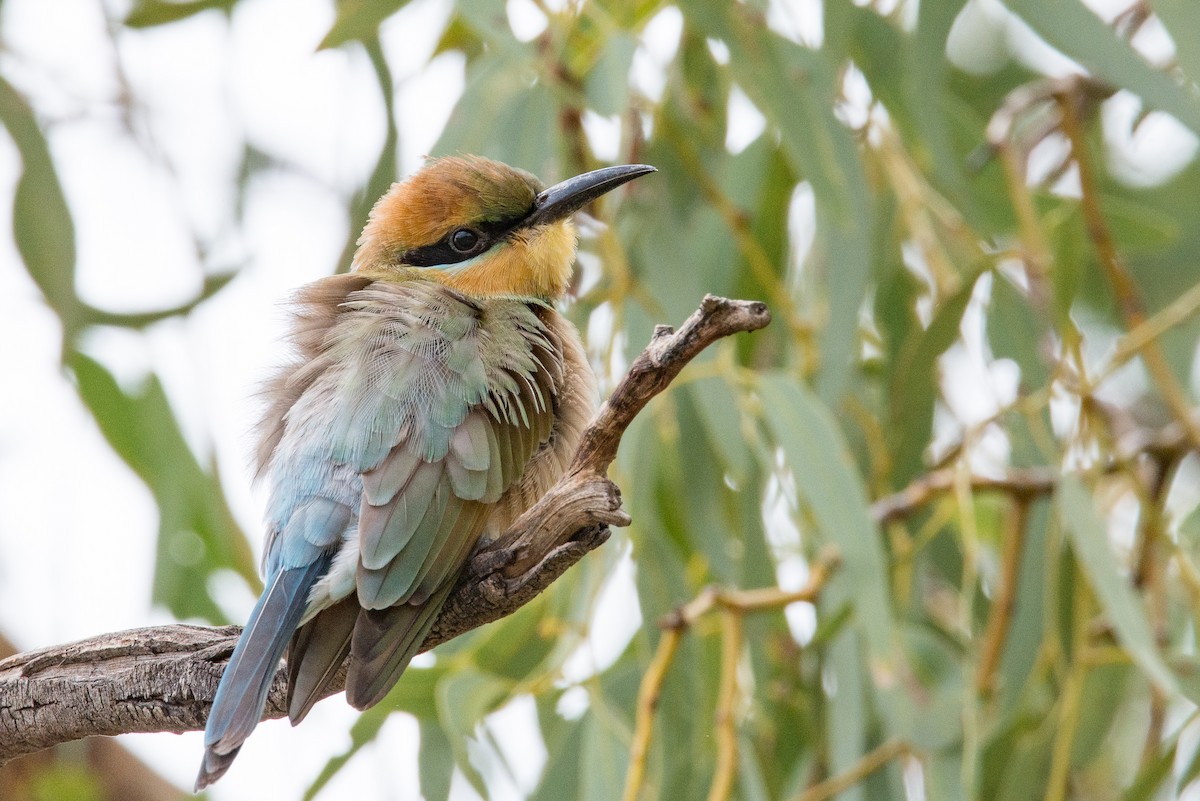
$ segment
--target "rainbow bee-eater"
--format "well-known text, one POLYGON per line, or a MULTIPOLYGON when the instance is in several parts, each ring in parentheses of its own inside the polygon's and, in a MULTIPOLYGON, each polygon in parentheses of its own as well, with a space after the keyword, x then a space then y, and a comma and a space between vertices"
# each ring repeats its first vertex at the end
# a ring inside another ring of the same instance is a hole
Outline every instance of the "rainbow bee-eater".
POLYGON ((576 329, 554 309, 569 285, 578 241, 570 217, 587 203, 654 168, 631 164, 592 171, 546 189, 531 174, 482 157, 438 158, 392 188, 376 203, 358 242, 351 272, 319 280, 298 291, 290 340, 296 356, 268 382, 257 458, 259 474, 269 486, 263 567, 266 584, 224 672, 207 722, 204 758, 195 787, 201 789, 223 775, 260 719, 277 665, 287 651, 289 716, 294 725, 307 715, 349 654, 348 703, 363 710, 385 697, 419 649, 481 535, 500 533, 543 494, 567 467, 595 405, 595 382, 576 329))

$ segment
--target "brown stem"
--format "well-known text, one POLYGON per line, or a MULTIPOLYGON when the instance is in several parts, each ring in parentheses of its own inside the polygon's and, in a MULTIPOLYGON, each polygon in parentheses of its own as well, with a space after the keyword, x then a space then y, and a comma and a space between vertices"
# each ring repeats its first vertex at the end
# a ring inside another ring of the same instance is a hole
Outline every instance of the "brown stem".
POLYGON ((663 631, 654 655, 640 686, 636 708, 636 719, 634 736, 630 752, 630 762, 622 801, 637 801, 643 784, 655 715, 666 675, 682 638, 683 628, 670 628, 663 631))
POLYGON ((1004 537, 1000 578, 985 629, 976 676, 976 685, 981 695, 989 695, 994 689, 995 675, 1012 621, 1012 617, 1016 604, 1016 594, 1030 505, 1029 498, 1015 498, 1009 509, 1005 522, 1004 537))
POLYGON ((910 753, 910 746, 902 741, 892 740, 885 743, 863 756, 858 762, 843 773, 811 786, 798 796, 794 801, 822 801, 843 792, 857 784, 892 760, 910 753))
POLYGON ((780 609, 793 603, 815 601, 839 563, 839 558, 832 550, 820 554, 812 565, 806 587, 796 591, 786 591, 773 587, 744 590, 709 587, 688 603, 674 610, 658 622, 663 631, 657 649, 640 685, 636 710, 635 729, 622 801, 637 801, 642 790, 657 705, 665 678, 685 631, 700 617, 719 606, 723 613, 722 689, 717 712, 717 729, 723 732, 719 745, 720 757, 710 798, 727 798, 732 786, 733 772, 736 768, 736 734, 732 712, 735 689, 736 650, 730 640, 735 634, 740 644, 740 619, 744 614, 772 609, 780 609), (736 631, 729 629, 736 622, 736 631))
MULTIPOLYGON (((1080 184, 1080 202, 1089 235, 1116 299, 1117 307, 1128 330, 1137 330, 1147 319, 1144 302, 1136 284, 1122 262, 1102 211, 1090 152, 1085 139, 1079 106, 1078 92, 1065 87, 1056 96, 1061 111, 1063 132, 1071 142, 1072 154, 1078 168, 1080 184)), ((1193 444, 1200 448, 1200 424, 1194 419, 1190 400, 1172 371, 1160 343, 1155 340, 1146 344, 1141 354, 1148 372, 1177 421, 1183 426, 1193 444)))
POLYGON ((732 791, 736 775, 738 751, 736 717, 734 708, 737 695, 737 673, 742 644, 742 615, 733 608, 724 607, 721 614, 721 627, 722 633, 720 678, 715 720, 715 727, 717 746, 717 762, 707 801, 727 801, 732 791))
MULTIPOLYGON (((1134 571, 1134 584, 1146 597, 1150 622, 1158 645, 1165 645, 1168 638, 1167 625, 1167 590, 1164 573, 1165 561, 1164 545, 1165 527, 1163 506, 1170 476, 1175 466, 1173 461, 1169 463, 1156 462, 1148 477, 1140 497, 1142 508, 1136 565, 1134 571)), ((1161 689, 1152 684, 1150 690, 1149 719, 1142 752, 1141 765, 1146 767, 1156 758, 1160 750, 1166 718, 1168 699, 1161 689)))
MULTIPOLYGON (((567 473, 539 502, 519 518, 510 531, 484 546, 474 555, 423 647, 429 648, 517 610, 608 537, 608 525, 626 525, 630 520, 620 506, 620 491, 604 477, 626 427, 653 396, 663 391, 688 361, 719 338, 764 327, 771 320, 765 304, 707 296, 676 334, 662 325, 591 424, 567 473)), ((31 652, 0 661, 0 764, 17 756, 90 735, 113 735, 132 732, 179 732, 202 729, 223 668, 241 629, 172 625, 124 631, 31 652)), ((286 674, 278 671, 263 718, 283 717, 286 674)), ((335 680, 329 694, 342 690, 342 681, 335 680)))
MULTIPOLYGON (((1104 473, 1116 473, 1143 456, 1162 465, 1172 464, 1195 449, 1186 430, 1176 421, 1158 430, 1136 429, 1121 437, 1117 443, 1114 458, 1102 468, 1104 473)), ((872 518, 880 525, 903 520, 915 514, 941 495, 955 488, 956 472, 949 468, 939 468, 920 476, 903 489, 874 501, 871 507, 872 518)), ((1054 492, 1061 477, 1060 469, 1046 467, 1010 468, 998 477, 973 475, 969 477, 970 488, 976 492, 994 492, 1006 494, 1018 500, 1031 500, 1054 492)))

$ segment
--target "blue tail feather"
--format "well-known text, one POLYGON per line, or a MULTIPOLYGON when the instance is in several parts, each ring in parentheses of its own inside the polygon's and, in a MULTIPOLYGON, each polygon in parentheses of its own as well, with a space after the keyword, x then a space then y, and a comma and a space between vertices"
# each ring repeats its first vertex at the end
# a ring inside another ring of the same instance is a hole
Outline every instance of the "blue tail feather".
POLYGON ((204 758, 196 783, 197 792, 217 780, 229 767, 241 746, 260 720, 277 666, 304 613, 311 588, 329 566, 329 557, 324 557, 305 567, 281 570, 276 573, 254 608, 223 674, 207 721, 204 758))

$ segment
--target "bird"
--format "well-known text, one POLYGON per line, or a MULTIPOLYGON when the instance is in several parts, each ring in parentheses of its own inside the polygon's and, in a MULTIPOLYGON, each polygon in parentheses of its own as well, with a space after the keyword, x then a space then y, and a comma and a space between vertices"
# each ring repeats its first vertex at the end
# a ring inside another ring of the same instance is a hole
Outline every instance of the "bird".
POLYGON ((348 271, 307 284, 293 297, 289 359, 264 385, 265 410, 258 430, 257 475, 268 487, 262 572, 265 586, 223 671, 207 721, 197 792, 223 776, 260 719, 274 675, 286 652, 288 717, 297 725, 323 695, 349 654, 346 700, 360 710, 378 703, 397 682, 430 630, 478 540, 501 533, 564 473, 595 407, 596 383, 578 332, 555 308, 569 287, 578 244, 571 216, 596 198, 656 168, 639 163, 589 171, 547 188, 527 171, 476 155, 430 158, 421 169, 394 185, 373 205, 348 271))

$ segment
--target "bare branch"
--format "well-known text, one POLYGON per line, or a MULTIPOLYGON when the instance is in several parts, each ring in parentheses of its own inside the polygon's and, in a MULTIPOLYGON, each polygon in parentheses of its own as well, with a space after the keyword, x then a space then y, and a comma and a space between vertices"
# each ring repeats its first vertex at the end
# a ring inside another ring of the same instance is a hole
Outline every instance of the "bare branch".
MULTIPOLYGON (((1101 467, 1103 473, 1115 473, 1145 457, 1153 462, 1172 463, 1195 450, 1187 430, 1177 421, 1157 430, 1137 428, 1119 435, 1113 458, 1101 467)), ((885 524, 903 520, 918 512, 938 497, 954 488, 955 472, 954 468, 939 468, 921 475, 903 489, 874 501, 870 508, 871 514, 876 523, 885 524)), ((972 491, 1002 493, 1024 503, 1054 493, 1063 474, 1060 469, 1048 467, 1009 468, 999 476, 971 475, 968 480, 972 491)))
MULTIPOLYGON (((511 613, 527 603, 587 553, 608 539, 608 525, 626 525, 630 520, 621 508, 619 491, 605 476, 625 429, 651 398, 664 390, 690 360, 719 338, 760 329, 771 321, 764 303, 708 297, 677 333, 662 325, 591 424, 566 475, 504 535, 478 549, 424 645, 425 650, 511 613)), ((17 756, 90 735, 112 735, 134 732, 181 732, 202 729, 223 668, 232 651, 241 628, 170 625, 119 632, 31 652, 0 661, 0 764, 17 756)), ((264 715, 265 719, 285 716, 285 672, 277 672, 264 715)), ((338 680, 330 694, 343 688, 338 680)))

